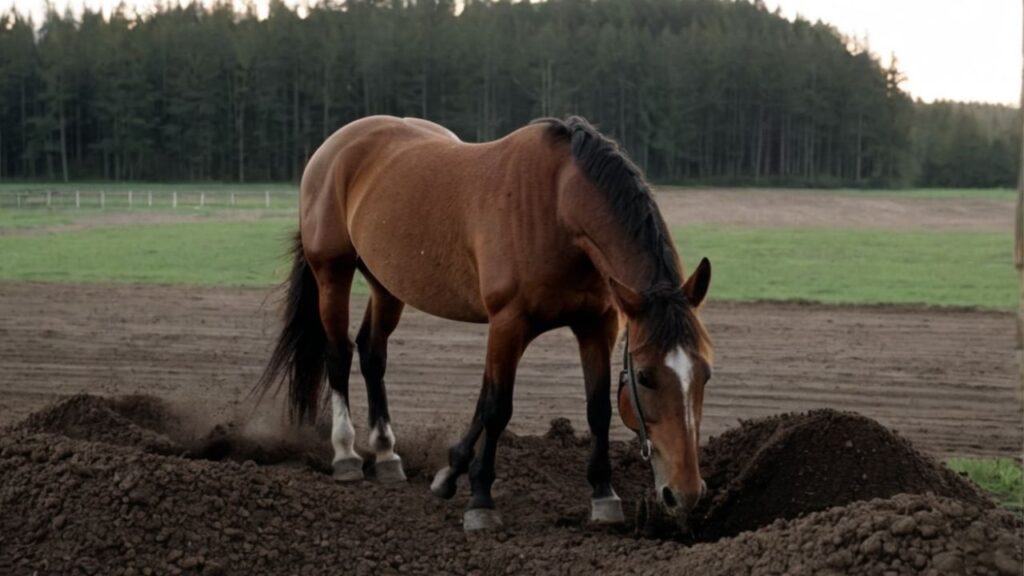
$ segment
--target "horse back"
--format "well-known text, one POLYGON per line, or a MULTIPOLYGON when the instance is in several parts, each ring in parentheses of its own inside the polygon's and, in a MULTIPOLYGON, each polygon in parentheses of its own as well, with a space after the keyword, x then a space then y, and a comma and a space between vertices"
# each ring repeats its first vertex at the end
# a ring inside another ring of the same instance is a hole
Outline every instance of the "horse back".
POLYGON ((581 253, 573 247, 571 235, 558 218, 558 187, 575 168, 566 145, 553 140, 544 126, 529 126, 496 141, 479 144, 465 144, 444 128, 424 120, 372 117, 345 126, 325 142, 312 159, 304 177, 302 201, 302 234, 308 250, 355 253, 380 284, 402 301, 434 315, 455 320, 486 322, 496 311, 512 305, 535 309, 555 295, 544 293, 556 287, 563 289, 582 279, 592 282, 581 253), (314 242, 306 242, 307 230, 314 242))

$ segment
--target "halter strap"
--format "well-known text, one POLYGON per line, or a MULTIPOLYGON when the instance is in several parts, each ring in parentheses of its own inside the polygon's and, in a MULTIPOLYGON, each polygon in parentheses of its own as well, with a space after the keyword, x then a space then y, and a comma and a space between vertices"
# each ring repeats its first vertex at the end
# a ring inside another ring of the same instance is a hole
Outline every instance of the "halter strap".
POLYGON ((650 459, 652 451, 652 444, 647 434, 646 425, 646 421, 639 400, 636 377, 629 348, 629 331, 627 326, 625 337, 625 342, 623 354, 623 361, 624 369, 621 375, 620 381, 625 380, 628 387, 632 404, 639 423, 639 427, 638 434, 641 442, 640 455, 643 460, 647 461, 650 459))

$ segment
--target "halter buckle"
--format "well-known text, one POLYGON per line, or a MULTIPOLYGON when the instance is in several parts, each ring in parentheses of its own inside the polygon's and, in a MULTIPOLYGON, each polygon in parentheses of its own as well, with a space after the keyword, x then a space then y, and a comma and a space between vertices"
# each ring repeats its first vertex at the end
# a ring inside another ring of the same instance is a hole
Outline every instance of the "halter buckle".
POLYGON ((640 454, 641 458, 645 461, 649 461, 651 457, 653 448, 650 439, 644 441, 641 445, 640 454))

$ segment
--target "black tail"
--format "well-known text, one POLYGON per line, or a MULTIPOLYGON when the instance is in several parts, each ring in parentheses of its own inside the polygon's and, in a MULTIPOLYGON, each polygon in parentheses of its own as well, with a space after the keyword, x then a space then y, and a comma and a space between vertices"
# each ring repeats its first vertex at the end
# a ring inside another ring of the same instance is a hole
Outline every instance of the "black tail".
POLYGON ((255 388, 260 398, 271 389, 278 390, 283 382, 287 380, 290 410, 294 422, 313 422, 317 416, 319 400, 322 392, 325 368, 326 334, 319 315, 319 295, 315 278, 304 255, 300 233, 296 233, 293 248, 293 265, 287 284, 287 292, 284 310, 284 325, 269 362, 255 388))

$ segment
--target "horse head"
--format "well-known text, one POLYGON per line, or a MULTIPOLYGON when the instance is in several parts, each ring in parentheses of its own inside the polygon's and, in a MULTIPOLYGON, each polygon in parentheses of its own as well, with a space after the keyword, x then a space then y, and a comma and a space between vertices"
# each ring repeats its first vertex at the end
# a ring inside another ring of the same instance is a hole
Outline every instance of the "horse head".
POLYGON ((684 520, 707 490, 700 474, 699 453, 700 426, 705 387, 711 376, 711 345, 696 312, 706 295, 710 279, 710 264, 705 258, 694 273, 681 287, 660 287, 640 295, 613 281, 613 288, 629 320, 626 331, 625 367, 618 392, 618 407, 623 423, 641 437, 642 455, 651 462, 657 498, 666 512, 680 521, 684 520))

